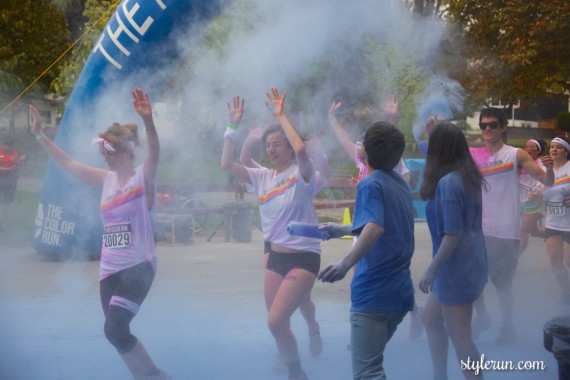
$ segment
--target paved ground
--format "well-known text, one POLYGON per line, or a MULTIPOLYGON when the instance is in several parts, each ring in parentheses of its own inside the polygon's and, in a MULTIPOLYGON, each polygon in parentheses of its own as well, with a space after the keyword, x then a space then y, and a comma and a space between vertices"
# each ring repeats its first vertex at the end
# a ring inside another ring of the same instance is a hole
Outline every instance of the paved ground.
MULTIPOLYGON (((262 237, 255 228, 251 243, 225 243, 223 231, 216 234, 211 242, 206 242, 207 234, 198 237, 193 245, 159 246, 159 271, 149 297, 132 325, 133 331, 146 345, 158 364, 178 380, 193 379, 285 379, 286 375, 273 373, 271 366, 276 350, 265 323, 265 311, 262 296, 262 237)), ((99 305, 97 276, 98 262, 64 262, 48 261, 34 252, 30 245, 0 246, 0 380, 37 380, 128 379, 129 375, 119 357, 105 339, 102 332, 102 313, 99 305)), ((547 371, 487 371, 486 379, 557 379, 556 360, 542 347, 542 327, 549 318, 570 312, 557 304, 558 291, 546 259, 543 242, 535 238, 522 258, 516 281, 516 322, 520 337, 519 343, 509 347, 496 347, 493 342, 498 332, 495 326, 479 338, 478 345, 481 352, 489 360, 521 360, 544 361, 547 371)), ((302 364, 311 379, 336 380, 350 379, 350 354, 345 347, 349 340, 348 306, 349 302, 349 279, 333 285, 319 283, 315 286, 314 297, 325 347, 322 357, 310 358, 306 328, 299 314, 294 315, 293 328, 299 341, 302 364)), ((416 342, 407 337, 409 321, 406 317, 389 345, 385 357, 385 365, 389 379, 430 379, 431 365, 425 334, 416 342)), ((416 223, 416 251, 413 263, 413 275, 416 283, 430 256, 431 245, 425 222, 416 223)), ((323 264, 335 261, 352 245, 348 238, 323 243, 323 264)), ((494 289, 488 287, 488 303, 494 319, 498 319, 494 289)), ((457 365, 450 359, 450 379, 461 379, 457 365)), ((423 304, 425 297, 418 294, 418 303, 423 304)))

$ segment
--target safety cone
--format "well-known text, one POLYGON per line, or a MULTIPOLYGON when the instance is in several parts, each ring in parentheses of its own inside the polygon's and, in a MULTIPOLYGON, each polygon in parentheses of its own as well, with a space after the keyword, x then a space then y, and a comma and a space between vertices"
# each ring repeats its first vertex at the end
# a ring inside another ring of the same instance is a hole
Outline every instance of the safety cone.
MULTIPOLYGON (((352 225, 351 217, 349 208, 345 208, 344 213, 343 219, 343 223, 341 224, 345 225, 349 224, 352 225)), ((354 237, 351 235, 346 235, 341 237, 341 238, 346 239, 351 239, 354 237)))

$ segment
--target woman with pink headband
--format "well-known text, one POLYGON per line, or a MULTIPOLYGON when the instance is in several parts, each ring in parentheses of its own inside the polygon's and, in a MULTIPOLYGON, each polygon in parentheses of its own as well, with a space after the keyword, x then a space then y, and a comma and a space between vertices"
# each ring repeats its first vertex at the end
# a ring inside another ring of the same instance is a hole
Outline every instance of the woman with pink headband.
POLYGON ((135 379, 171 379, 166 373, 157 368, 141 342, 130 330, 130 324, 148 293, 155 276, 157 261, 153 223, 155 209, 156 179, 160 148, 158 135, 153 121, 151 104, 148 95, 136 87, 132 92, 133 107, 143 121, 146 132, 147 154, 143 164, 134 166, 134 148, 139 145, 137 125, 133 123, 123 124, 115 123, 93 140, 92 145, 98 148, 108 166, 108 170, 83 164, 75 160, 43 134, 41 116, 31 104, 32 131, 38 141, 49 155, 61 168, 84 182, 102 189, 100 209, 103 224, 102 247, 99 276, 100 280, 100 297, 105 317, 104 332, 107 339, 117 350, 135 379))
MULTIPOLYGON (((521 222, 520 253, 524 252, 529 242, 529 236, 544 237, 544 229, 537 226, 538 222, 544 215, 544 210, 542 200, 541 187, 541 183, 530 175, 522 168, 519 179, 521 222)), ((525 147, 525 151, 532 157, 536 164, 545 170, 542 164, 540 157, 544 155, 546 150, 546 142, 541 139, 533 139, 527 141, 525 147)))
POLYGON ((555 177, 553 185, 544 189, 543 193, 543 197, 546 204, 545 235, 546 246, 549 259, 556 279, 560 286, 562 293, 561 299, 564 304, 570 305, 570 281, 567 266, 570 266, 570 210, 567 209, 570 207, 570 164, 568 160, 570 149, 570 144, 567 138, 563 137, 557 137, 552 140, 550 147, 550 155, 554 164, 553 168, 555 177))

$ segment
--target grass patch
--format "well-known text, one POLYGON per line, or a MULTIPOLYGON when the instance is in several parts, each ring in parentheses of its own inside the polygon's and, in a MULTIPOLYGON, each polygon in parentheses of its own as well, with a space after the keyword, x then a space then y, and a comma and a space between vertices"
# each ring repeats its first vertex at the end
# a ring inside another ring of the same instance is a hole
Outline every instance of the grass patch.
POLYGON ((34 222, 37 210, 39 195, 40 193, 17 190, 15 196, 14 202, 12 206, 12 221, 9 223, 4 223, 2 229, 0 229, 0 244, 6 244, 27 242, 32 241, 34 229, 34 222))

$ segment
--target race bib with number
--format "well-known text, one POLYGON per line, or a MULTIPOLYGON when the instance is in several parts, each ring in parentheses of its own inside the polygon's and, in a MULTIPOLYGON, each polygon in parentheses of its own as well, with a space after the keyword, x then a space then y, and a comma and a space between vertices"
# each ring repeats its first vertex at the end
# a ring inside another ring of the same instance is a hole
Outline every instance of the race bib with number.
POLYGON ((548 214, 554 215, 557 216, 564 216, 566 207, 565 207, 563 202, 548 202, 547 205, 547 210, 548 214))
POLYGON ((130 223, 121 224, 108 226, 105 226, 104 230, 103 239, 103 246, 107 248, 125 248, 129 246, 131 242, 131 227, 130 223))

